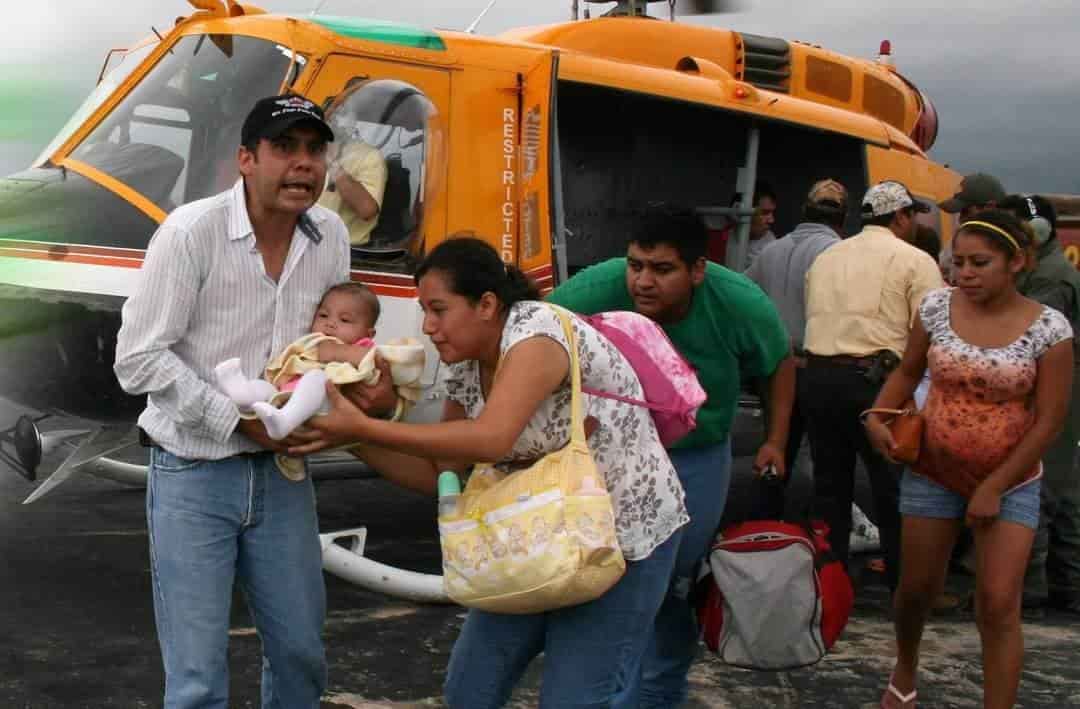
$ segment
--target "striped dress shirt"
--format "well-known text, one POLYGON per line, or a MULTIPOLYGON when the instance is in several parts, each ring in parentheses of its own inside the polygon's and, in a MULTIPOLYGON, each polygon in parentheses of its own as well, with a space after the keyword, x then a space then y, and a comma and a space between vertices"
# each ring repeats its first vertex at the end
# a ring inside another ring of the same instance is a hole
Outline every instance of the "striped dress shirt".
POLYGON ((308 212, 309 223, 294 232, 284 269, 277 283, 267 275, 247 211, 242 179, 231 190, 178 208, 167 217, 150 241, 135 291, 123 306, 114 370, 123 389, 132 394, 148 394, 147 406, 138 423, 160 446, 177 456, 210 461, 260 449, 253 441, 234 431, 239 420, 236 405, 213 385, 213 367, 227 359, 239 356, 245 376, 258 378, 270 358, 309 330, 317 305, 328 288, 349 279, 349 234, 339 216, 316 204, 308 212))

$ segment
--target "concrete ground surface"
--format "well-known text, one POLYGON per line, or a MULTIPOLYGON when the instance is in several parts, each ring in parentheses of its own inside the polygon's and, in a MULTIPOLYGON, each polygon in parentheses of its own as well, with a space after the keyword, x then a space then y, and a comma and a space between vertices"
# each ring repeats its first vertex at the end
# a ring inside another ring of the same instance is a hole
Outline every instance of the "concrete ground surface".
MULTIPOLYGON (((142 491, 81 475, 31 507, 19 504, 34 487, 5 468, 0 471, 0 703, 4 709, 103 708, 161 707, 162 673, 154 628, 142 491)), ((325 631, 331 679, 322 709, 440 706, 442 674, 464 611, 457 607, 416 605, 363 590, 328 575, 328 617, 325 631)), ((859 591, 855 614, 834 651, 818 666, 793 672, 759 673, 727 668, 705 653, 692 670, 690 707, 876 707, 891 664, 891 628, 886 613, 887 593, 879 582, 862 574, 864 558, 852 563, 859 591)), ((370 556, 414 570, 436 571, 439 566, 433 502, 376 480, 321 482, 318 492, 322 527, 327 531, 367 524, 370 556)), ((1053 612, 1024 626, 1028 649, 1018 707, 1080 707, 1080 669, 1075 660, 1080 634, 1078 619, 1053 612)), ((980 671, 978 637, 970 615, 956 614, 933 621, 925 637, 920 707, 978 707, 980 671)), ((239 594, 234 605, 230 654, 232 707, 258 707, 259 643, 239 594)), ((512 707, 536 707, 539 672, 535 664, 512 699, 512 707)), ((745 471, 736 476, 730 509, 738 510, 751 492, 745 471)), ((959 591, 970 586, 970 578, 955 575, 949 584, 959 591)), ((808 480, 795 480, 793 497, 808 494, 808 480)))

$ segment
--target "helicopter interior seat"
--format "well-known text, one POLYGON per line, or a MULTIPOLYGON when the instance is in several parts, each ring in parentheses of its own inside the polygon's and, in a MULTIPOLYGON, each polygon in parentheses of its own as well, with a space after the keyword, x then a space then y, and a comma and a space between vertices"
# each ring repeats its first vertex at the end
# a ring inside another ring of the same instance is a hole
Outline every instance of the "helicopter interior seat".
POLYGON ((387 181, 377 224, 371 232, 369 243, 359 246, 353 246, 352 251, 354 256, 376 260, 392 260, 407 256, 409 243, 416 231, 416 221, 412 212, 412 195, 409 168, 404 166, 401 154, 395 153, 385 157, 387 172, 387 181))
POLYGON ((142 195, 168 212, 176 207, 171 198, 172 191, 185 166, 184 158, 171 150, 151 143, 131 142, 120 145, 111 146, 106 154, 98 156, 90 162, 100 170, 127 184, 134 186, 142 195))

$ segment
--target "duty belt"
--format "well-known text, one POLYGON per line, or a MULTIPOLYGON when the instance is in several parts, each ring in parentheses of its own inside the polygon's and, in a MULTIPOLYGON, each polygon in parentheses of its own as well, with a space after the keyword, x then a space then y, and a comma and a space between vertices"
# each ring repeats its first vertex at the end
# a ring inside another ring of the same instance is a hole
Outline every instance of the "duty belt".
POLYGON ((868 369, 873 366, 877 358, 877 355, 863 356, 837 355, 826 356, 807 352, 806 356, 808 363, 819 363, 836 365, 841 366, 850 366, 864 369, 868 369))

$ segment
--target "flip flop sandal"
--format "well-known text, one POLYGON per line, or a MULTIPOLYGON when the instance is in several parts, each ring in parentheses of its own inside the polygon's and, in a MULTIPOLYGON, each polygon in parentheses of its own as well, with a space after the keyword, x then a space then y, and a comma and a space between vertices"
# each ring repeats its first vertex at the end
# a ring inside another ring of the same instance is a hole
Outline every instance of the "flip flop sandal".
POLYGON ((917 693, 914 689, 908 694, 903 694, 894 686, 890 680, 885 694, 882 698, 880 704, 880 709, 893 709, 890 705, 890 700, 894 700, 899 703, 899 709, 914 709, 917 693))

